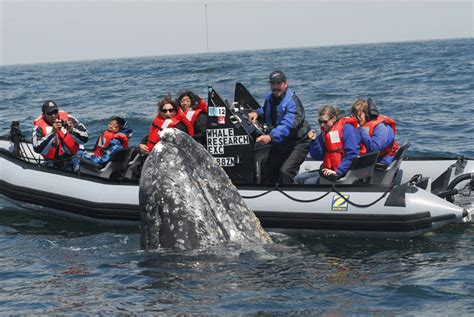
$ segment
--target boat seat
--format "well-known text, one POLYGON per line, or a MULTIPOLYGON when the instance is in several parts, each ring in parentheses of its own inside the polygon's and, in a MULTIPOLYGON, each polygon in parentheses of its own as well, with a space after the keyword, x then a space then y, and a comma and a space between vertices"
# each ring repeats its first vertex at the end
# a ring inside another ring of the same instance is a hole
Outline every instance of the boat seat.
POLYGON ((255 145, 254 151, 255 171, 255 175, 254 179, 256 184, 261 184, 262 182, 262 170, 264 165, 266 164, 271 147, 271 145, 264 145, 257 143, 255 145))
POLYGON ((366 183, 370 183, 372 177, 379 153, 380 152, 372 152, 364 155, 358 156, 354 159, 349 170, 346 175, 339 179, 335 178, 326 177, 320 173, 319 184, 352 184, 357 182, 366 183))
POLYGON ((393 161, 388 165, 376 164, 374 172, 372 179, 372 184, 391 185, 394 181, 396 179, 397 173, 411 143, 406 143, 399 148, 394 155, 393 161))
POLYGON ((137 180, 140 178, 141 170, 146 159, 145 155, 139 153, 138 150, 135 150, 132 155, 130 160, 127 165, 124 175, 124 178, 131 180, 137 180))
POLYGON ((113 155, 109 161, 103 166, 100 164, 94 164, 86 160, 81 160, 80 169, 80 173, 83 174, 96 176, 101 178, 112 179, 120 178, 124 172, 128 165, 128 163, 135 148, 130 147, 128 148, 119 150, 118 152, 113 155))

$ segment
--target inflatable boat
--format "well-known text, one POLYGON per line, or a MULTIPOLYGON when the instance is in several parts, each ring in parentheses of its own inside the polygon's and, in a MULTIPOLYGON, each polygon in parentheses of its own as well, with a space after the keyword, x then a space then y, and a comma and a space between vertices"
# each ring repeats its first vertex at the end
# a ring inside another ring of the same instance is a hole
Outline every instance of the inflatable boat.
MULTIPOLYGON (((254 141, 261 128, 249 125, 245 115, 258 105, 242 84, 237 83, 235 101, 231 104, 222 98, 210 86, 207 138, 208 150, 227 173, 237 187, 248 206, 256 215, 267 230, 286 232, 290 231, 365 236, 398 237, 414 237, 450 224, 470 224, 473 210, 474 161, 466 158, 407 158, 408 143, 400 147, 391 166, 376 166, 377 153, 369 153, 354 160, 350 170, 343 178, 336 180, 322 179, 319 185, 292 185, 262 184, 260 172, 268 154, 268 147, 258 145, 254 141)), ((59 170, 48 167, 32 149, 32 144, 23 138, 17 122, 13 122, 10 136, 0 138, 0 205, 40 212, 52 213, 114 226, 138 226, 140 214, 137 171, 141 157, 130 148, 120 151, 107 165, 98 167, 82 166, 78 172, 59 170)), ((308 158, 301 167, 301 172, 318 168, 321 163, 308 158)))

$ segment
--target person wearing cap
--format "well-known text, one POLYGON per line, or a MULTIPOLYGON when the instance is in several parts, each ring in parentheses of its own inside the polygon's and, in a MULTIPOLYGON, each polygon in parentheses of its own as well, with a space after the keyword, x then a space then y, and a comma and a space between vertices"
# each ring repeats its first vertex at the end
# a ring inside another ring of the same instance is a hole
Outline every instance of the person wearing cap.
POLYGON ((268 159, 262 171, 262 178, 264 183, 274 183, 279 182, 283 184, 289 184, 293 183, 293 179, 298 172, 300 166, 304 161, 308 152, 310 140, 307 135, 310 128, 305 118, 305 112, 301 102, 293 90, 289 88, 286 76, 282 71, 276 70, 271 73, 269 78, 271 93, 267 96, 263 107, 254 112, 249 113, 249 121, 254 124, 257 120, 261 123, 265 123, 270 129, 270 133, 259 136, 255 141, 262 144, 270 144, 271 147, 268 159))
POLYGON ((37 153, 41 154, 53 167, 62 168, 70 167, 71 157, 77 154, 80 146, 88 141, 88 132, 85 126, 79 122, 76 118, 59 109, 58 105, 53 100, 46 100, 42 106, 42 115, 33 121, 34 126, 32 134, 33 149, 37 153))

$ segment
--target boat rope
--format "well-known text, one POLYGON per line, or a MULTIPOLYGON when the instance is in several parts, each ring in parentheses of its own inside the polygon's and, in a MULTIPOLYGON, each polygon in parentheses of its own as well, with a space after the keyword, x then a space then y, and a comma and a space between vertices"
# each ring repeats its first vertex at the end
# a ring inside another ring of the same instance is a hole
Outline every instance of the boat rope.
POLYGON ((332 190, 333 191, 337 194, 345 201, 351 205, 352 205, 359 208, 366 208, 370 207, 374 205, 382 199, 392 190, 394 186, 392 185, 378 198, 372 202, 368 204, 358 204, 351 201, 347 198, 335 188, 334 184, 332 190))
POLYGON ((392 184, 382 195, 372 202, 368 204, 359 204, 352 201, 347 198, 340 192, 336 188, 334 184, 331 189, 322 195, 316 198, 306 200, 297 198, 290 195, 281 189, 277 183, 274 187, 262 193, 253 196, 249 196, 241 195, 242 198, 247 199, 253 199, 261 197, 266 195, 274 191, 278 191, 283 195, 291 200, 298 202, 304 203, 308 203, 315 202, 322 199, 328 195, 332 192, 336 193, 348 203, 356 207, 361 208, 367 208, 374 205, 382 199, 392 190, 394 186, 392 184))

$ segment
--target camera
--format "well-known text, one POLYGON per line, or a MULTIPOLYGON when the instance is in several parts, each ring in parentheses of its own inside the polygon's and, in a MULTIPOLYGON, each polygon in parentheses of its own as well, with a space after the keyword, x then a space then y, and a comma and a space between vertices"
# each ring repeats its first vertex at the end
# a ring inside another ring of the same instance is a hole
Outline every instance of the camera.
POLYGON ((68 121, 64 120, 61 120, 61 124, 64 128, 68 128, 68 121))

